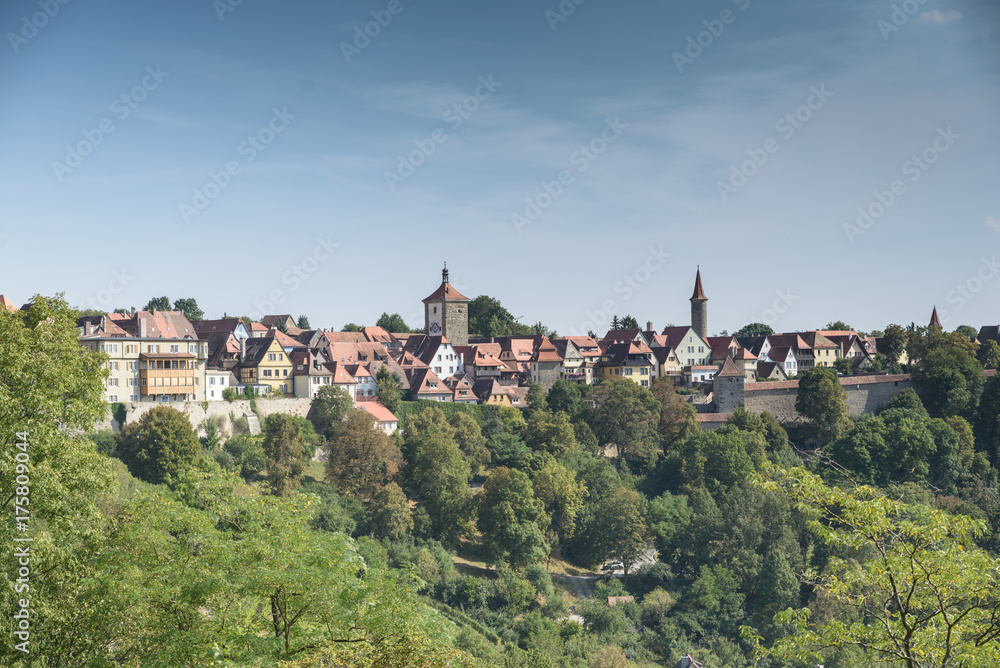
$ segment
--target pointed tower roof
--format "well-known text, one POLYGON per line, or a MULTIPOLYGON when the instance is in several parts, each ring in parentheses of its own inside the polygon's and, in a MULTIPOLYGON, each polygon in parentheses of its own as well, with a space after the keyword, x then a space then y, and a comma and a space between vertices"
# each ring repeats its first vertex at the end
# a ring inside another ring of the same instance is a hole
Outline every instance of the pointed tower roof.
POLYGON ((939 317, 935 306, 933 310, 932 315, 929 326, 938 328, 943 329, 943 326, 939 317))
POLYGON ((708 300, 703 289, 702 283, 700 275, 700 268, 699 266, 696 276, 696 281, 693 294, 691 298, 692 301, 697 300, 708 300))
POLYGON ((424 303, 438 301, 448 301, 450 302, 461 301, 467 302, 471 300, 458 292, 449 282, 449 273, 446 263, 442 272, 442 282, 439 288, 433 293, 423 300, 424 303))
POLYGON ((718 377, 743 377, 744 373, 740 371, 733 360, 727 356, 717 376, 718 377))

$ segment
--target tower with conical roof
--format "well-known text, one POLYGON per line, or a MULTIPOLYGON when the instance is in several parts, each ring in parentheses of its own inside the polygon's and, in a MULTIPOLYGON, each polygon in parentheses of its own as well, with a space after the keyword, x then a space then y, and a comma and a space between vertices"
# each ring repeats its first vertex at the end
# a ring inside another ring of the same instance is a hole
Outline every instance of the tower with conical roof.
POLYGON ((939 317, 935 306, 933 310, 930 322, 928 327, 936 327, 939 329, 943 330, 943 326, 939 317))
POLYGON ((708 299, 705 294, 702 284, 699 265, 697 272, 695 285, 693 294, 691 298, 691 327, 703 338, 708 337, 708 322, 707 303, 708 299))
POLYGON ((433 336, 445 336, 453 346, 468 346, 468 304, 470 300, 455 289, 450 283, 448 267, 445 262, 442 274, 442 283, 436 291, 423 300, 425 307, 425 325, 427 334, 433 336))

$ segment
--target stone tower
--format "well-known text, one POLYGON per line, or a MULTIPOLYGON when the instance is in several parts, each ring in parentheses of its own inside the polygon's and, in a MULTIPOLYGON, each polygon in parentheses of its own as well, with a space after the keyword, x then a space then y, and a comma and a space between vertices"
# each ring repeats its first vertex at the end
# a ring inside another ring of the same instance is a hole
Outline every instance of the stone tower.
POLYGON ((433 336, 444 336, 455 346, 468 346, 468 304, 470 300, 455 289, 449 282, 449 272, 445 263, 442 273, 442 283, 436 291, 423 300, 425 307, 425 325, 427 334, 433 336))
POLYGON ((744 374, 731 358, 727 356, 720 370, 713 379, 713 392, 717 413, 731 413, 737 408, 745 404, 745 387, 746 379, 744 374))
POLYGON ((693 294, 691 298, 691 327, 703 338, 708 337, 708 327, 707 298, 703 289, 700 274, 700 266, 696 275, 696 281, 693 294))

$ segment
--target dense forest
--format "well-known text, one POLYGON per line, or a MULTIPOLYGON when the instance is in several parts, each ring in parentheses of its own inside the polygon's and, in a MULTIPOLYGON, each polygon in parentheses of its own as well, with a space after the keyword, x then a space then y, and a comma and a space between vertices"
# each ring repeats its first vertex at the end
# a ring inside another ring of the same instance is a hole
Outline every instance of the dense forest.
POLYGON ((688 654, 708 667, 994 666, 1000 659, 998 452, 1000 448, 1000 383, 983 369, 996 369, 1000 348, 975 346, 964 334, 917 328, 901 334, 919 391, 905 390, 877 415, 850 417, 834 371, 819 368, 801 376, 797 410, 807 419, 791 426, 739 409, 723 428, 701 431, 692 407, 663 379, 648 389, 626 380, 530 388, 527 409, 400 401, 387 377, 379 378, 381 392, 400 418, 400 432, 387 436, 341 391, 323 387, 305 419, 276 413, 263 420, 261 435, 251 435, 244 420, 208 421, 197 432, 175 408, 157 407, 115 433, 93 431, 109 411, 102 399, 103 359, 77 345, 76 312, 60 300, 37 296, 30 311, 0 313, 0 492, 4 511, 0 664, 14 666, 469 666, 609 668, 672 665, 688 654), (28 577, 14 552, 26 544, 28 577), (330 453, 324 462, 312 461, 319 447, 330 453))

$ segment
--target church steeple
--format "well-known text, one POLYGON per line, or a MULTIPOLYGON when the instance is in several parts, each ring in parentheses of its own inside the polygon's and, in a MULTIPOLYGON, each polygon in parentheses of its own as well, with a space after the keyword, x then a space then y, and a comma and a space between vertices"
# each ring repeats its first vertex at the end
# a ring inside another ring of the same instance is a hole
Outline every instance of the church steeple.
POLYGON ((442 273, 442 283, 446 284, 450 282, 449 279, 449 273, 446 262, 445 260, 444 267, 442 273))
POLYGON ((939 317, 935 306, 933 309, 932 316, 928 327, 936 327, 943 330, 943 326, 939 317))
POLYGON ((707 298, 703 289, 699 265, 696 275, 696 279, 693 294, 691 298, 691 327, 703 338, 708 337, 707 314, 707 298))

